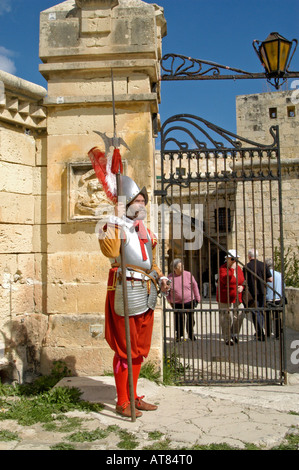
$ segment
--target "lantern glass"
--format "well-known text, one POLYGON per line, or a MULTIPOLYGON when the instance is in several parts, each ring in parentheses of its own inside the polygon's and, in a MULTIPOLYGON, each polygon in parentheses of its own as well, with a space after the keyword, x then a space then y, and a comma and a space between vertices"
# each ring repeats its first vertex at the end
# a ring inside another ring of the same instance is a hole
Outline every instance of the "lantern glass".
POLYGON ((287 66, 287 63, 292 43, 281 36, 277 33, 271 33, 267 39, 262 43, 259 50, 261 59, 266 69, 269 74, 277 74, 279 75, 284 73, 287 66))
POLYGON ((287 66, 287 63, 289 55, 291 49, 291 45, 292 43, 284 41, 281 41, 280 44, 280 55, 279 70, 281 71, 285 71, 287 66))

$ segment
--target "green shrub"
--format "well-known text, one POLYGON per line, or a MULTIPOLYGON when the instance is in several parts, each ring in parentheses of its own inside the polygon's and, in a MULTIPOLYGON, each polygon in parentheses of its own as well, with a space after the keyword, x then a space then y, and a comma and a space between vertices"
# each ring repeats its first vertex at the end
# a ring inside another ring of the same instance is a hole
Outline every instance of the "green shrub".
MULTIPOLYGON (((286 286, 292 287, 299 288, 299 246, 297 246, 295 250, 289 247, 284 251, 284 258, 283 256, 284 264, 284 272, 285 282, 286 286)), ((275 270, 281 272, 282 267, 281 252, 279 247, 275 247, 274 252, 274 264, 275 270)))

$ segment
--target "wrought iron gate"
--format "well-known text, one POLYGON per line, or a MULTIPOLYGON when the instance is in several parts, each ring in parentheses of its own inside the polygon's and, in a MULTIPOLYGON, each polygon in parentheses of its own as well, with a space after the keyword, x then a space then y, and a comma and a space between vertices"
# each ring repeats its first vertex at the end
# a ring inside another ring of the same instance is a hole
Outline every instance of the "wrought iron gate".
POLYGON ((161 131, 161 167, 158 171, 159 220, 162 237, 162 261, 164 272, 169 274, 173 281, 169 296, 164 301, 164 354, 166 365, 179 383, 207 384, 212 383, 283 383, 285 378, 284 355, 283 345, 284 303, 283 283, 268 288, 268 296, 266 300, 267 286, 266 260, 281 261, 281 270, 283 278, 283 255, 281 177, 278 127, 271 127, 269 134, 269 143, 257 143, 224 130, 197 116, 184 114, 173 116, 165 122, 161 131), (231 259, 235 254, 232 250, 237 252, 235 276, 237 286, 241 279, 240 268, 248 284, 250 275, 255 291, 252 303, 241 302, 243 294, 237 295, 236 303, 230 304, 229 281, 230 272, 225 265, 226 255, 231 259), (249 249, 259 250, 258 259, 264 263, 264 276, 247 266, 249 249), (188 274, 177 276, 172 261, 181 259, 185 271, 191 273, 199 288, 200 300, 189 302, 196 295, 196 285, 191 283, 188 274), (217 298, 220 268, 225 273, 227 300, 219 305, 217 298), (174 288, 178 289, 179 277, 182 281, 181 292, 176 293, 182 298, 175 297, 174 288), (258 295, 258 283, 264 293, 258 295))

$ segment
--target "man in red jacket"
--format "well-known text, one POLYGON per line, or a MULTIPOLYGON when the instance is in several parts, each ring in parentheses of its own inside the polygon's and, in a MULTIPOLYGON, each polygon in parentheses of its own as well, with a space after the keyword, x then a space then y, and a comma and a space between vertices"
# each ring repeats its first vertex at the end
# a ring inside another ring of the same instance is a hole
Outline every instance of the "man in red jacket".
POLYGON ((227 345, 233 345, 238 342, 238 337, 244 317, 244 313, 242 299, 243 284, 245 280, 242 269, 236 264, 236 260, 239 256, 237 255, 236 250, 231 249, 229 252, 225 263, 220 267, 218 284, 217 289, 217 300, 219 305, 220 315, 220 324, 223 336, 227 345))

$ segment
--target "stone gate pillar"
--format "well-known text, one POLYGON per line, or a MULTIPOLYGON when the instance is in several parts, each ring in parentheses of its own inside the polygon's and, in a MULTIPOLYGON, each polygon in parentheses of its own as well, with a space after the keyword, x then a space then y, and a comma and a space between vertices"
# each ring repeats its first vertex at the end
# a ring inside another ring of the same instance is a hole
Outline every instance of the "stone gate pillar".
MULTIPOLYGON (((87 152, 95 145, 105 148, 103 140, 93 131, 98 131, 113 137, 111 74, 113 68, 116 108, 116 123, 118 136, 123 138, 130 149, 121 148, 126 174, 131 177, 140 185, 146 185, 152 202, 155 175, 154 160, 154 139, 158 126, 158 106, 160 94, 159 65, 162 38, 167 32, 162 9, 156 5, 147 4, 140 0, 68 0, 41 13, 40 22, 40 71, 48 83, 48 94, 44 101, 48 111, 47 166, 47 282, 46 291, 49 322, 48 331, 44 341, 42 357, 42 372, 47 373, 53 360, 64 359, 74 373, 80 375, 100 375, 111 367, 112 354, 104 339, 104 308, 109 261, 101 255, 95 230, 98 217, 96 208, 100 205, 103 213, 112 209, 101 188, 92 174, 87 152)), ((160 318, 157 314, 152 351, 152 360, 161 360, 160 318)))

